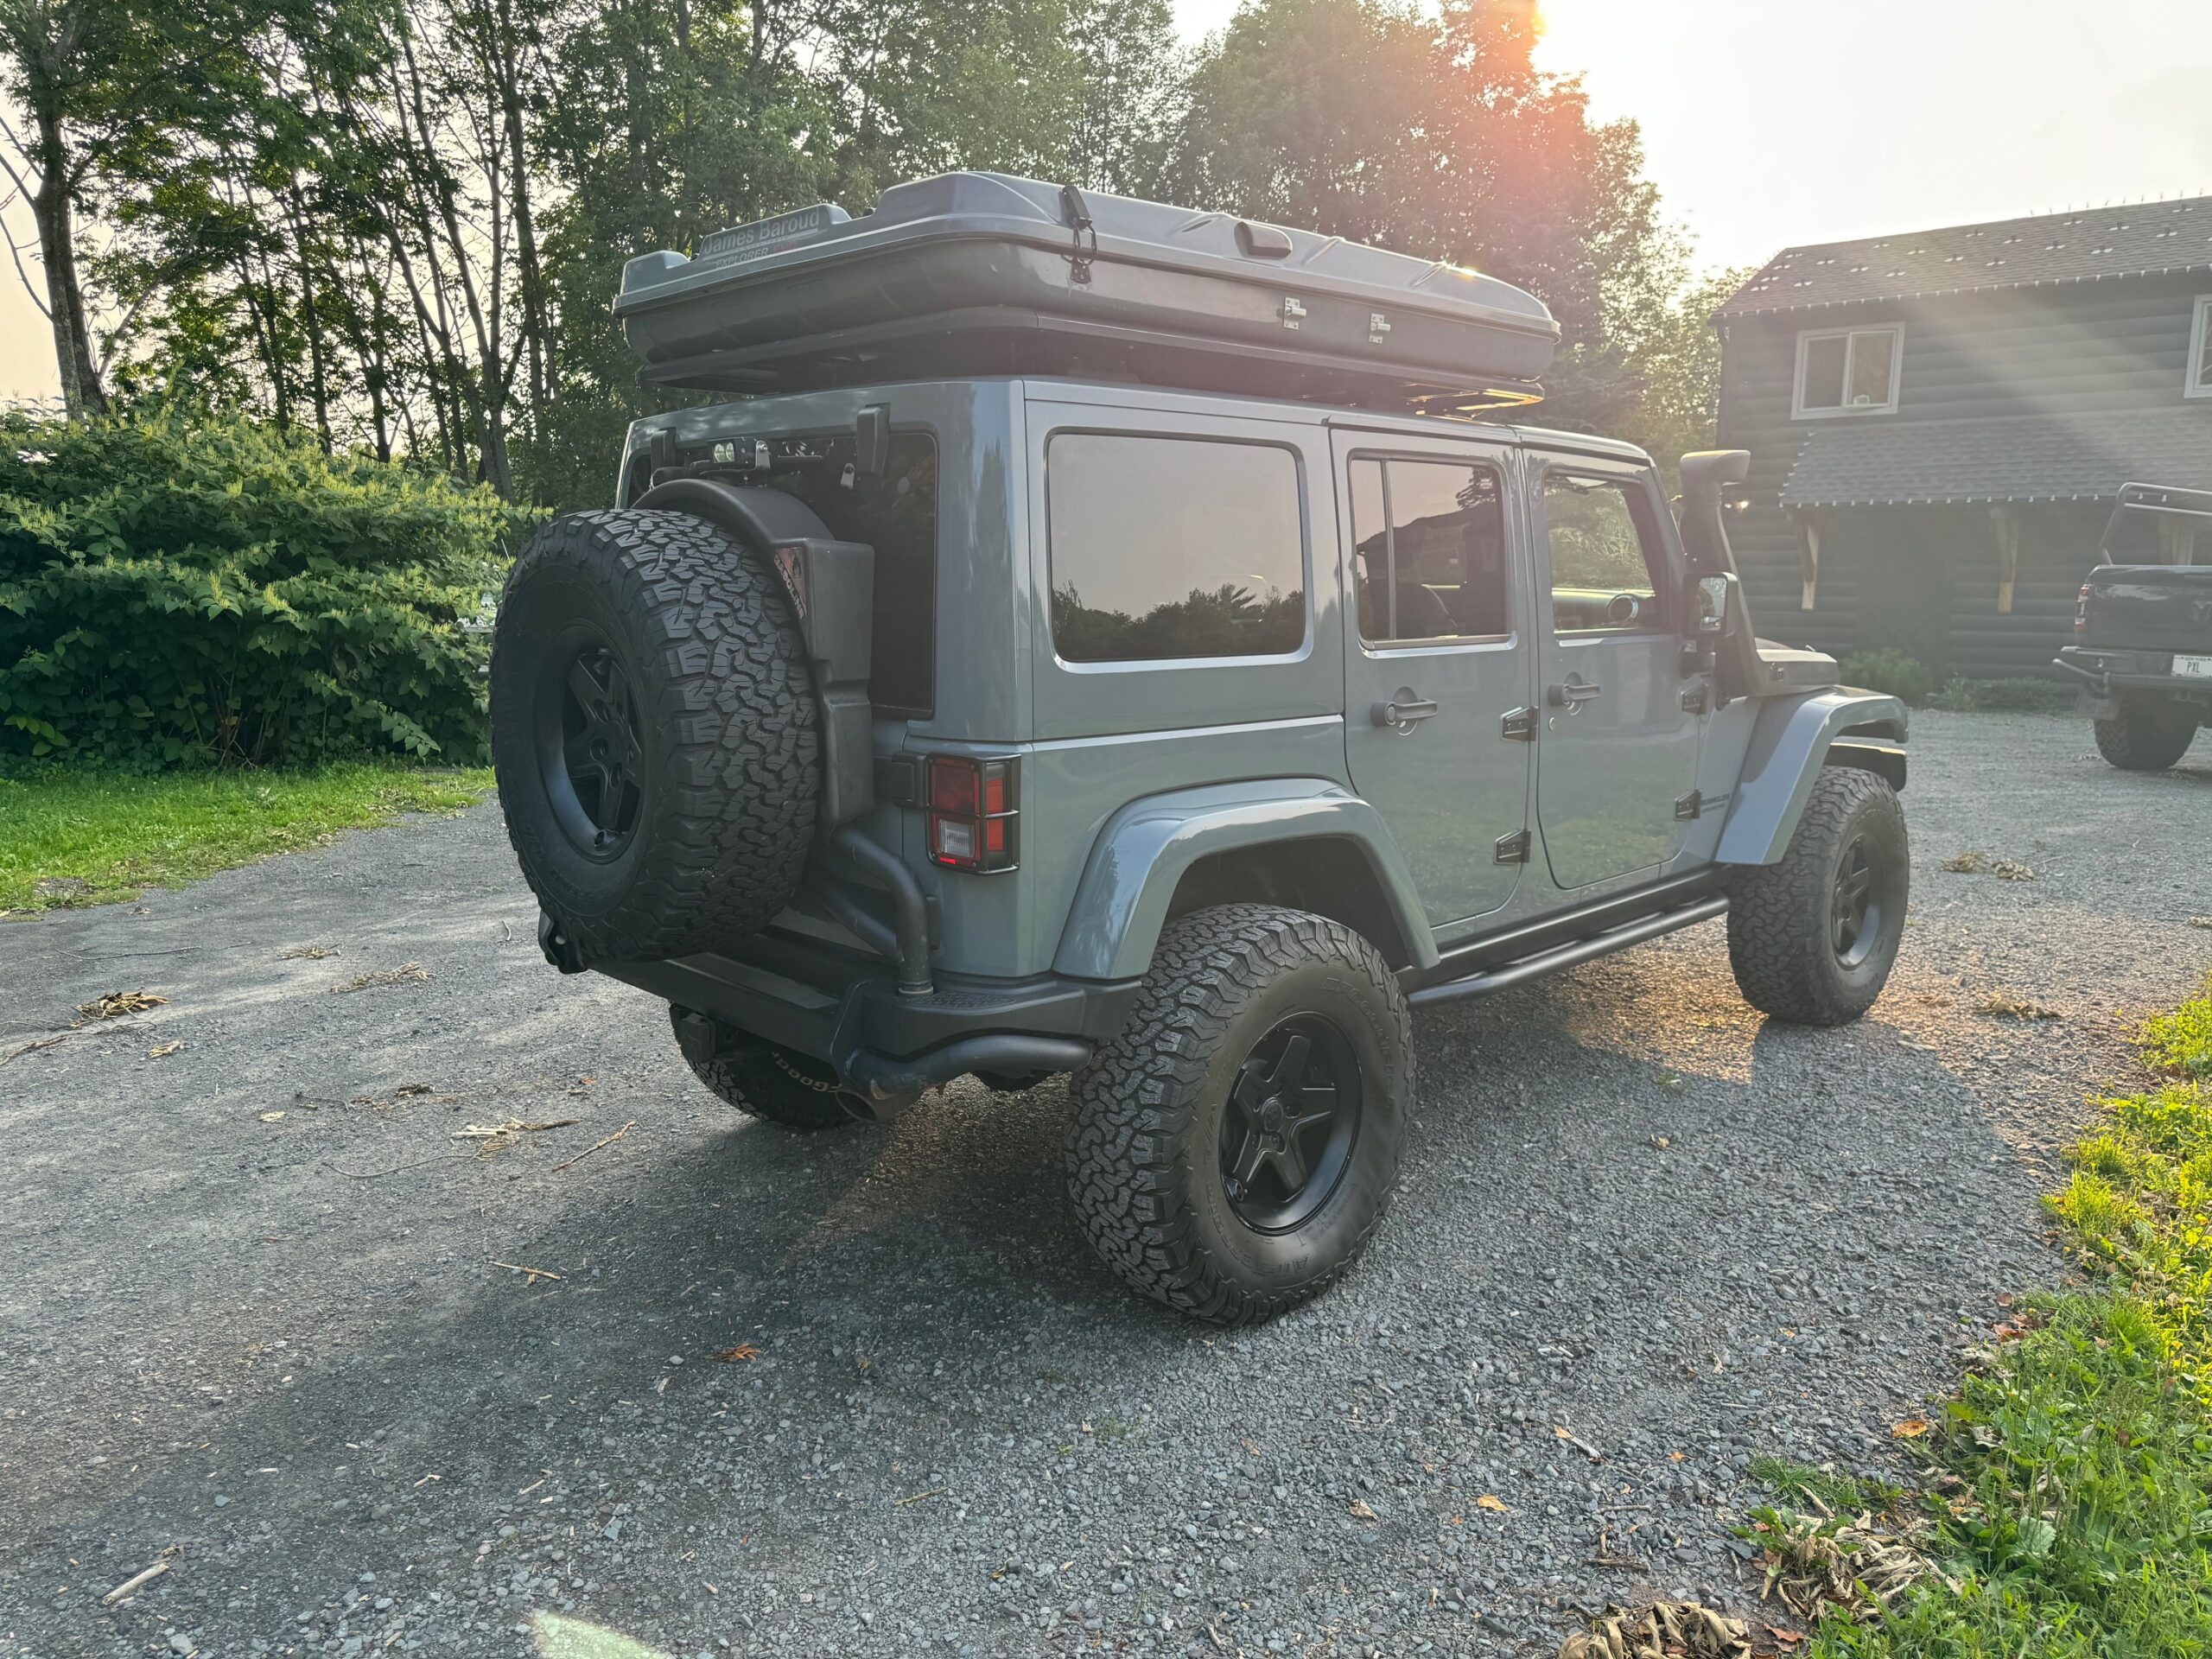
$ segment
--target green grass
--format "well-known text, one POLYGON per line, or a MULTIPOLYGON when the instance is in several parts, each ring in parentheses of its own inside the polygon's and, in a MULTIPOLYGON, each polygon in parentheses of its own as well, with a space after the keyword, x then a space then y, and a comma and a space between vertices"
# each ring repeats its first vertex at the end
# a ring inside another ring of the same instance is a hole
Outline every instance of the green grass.
POLYGON ((402 812, 454 810, 478 799, 492 783, 489 771, 438 771, 363 763, 337 764, 302 772, 199 772, 149 776, 51 769, 16 778, 0 776, 0 917, 130 899, 149 886, 176 886, 271 855, 321 845, 343 830, 391 823, 402 812))
MULTIPOLYGON (((1919 1446, 1929 1459, 1918 1494, 1898 1505, 1922 1512, 1921 1545, 1951 1581, 1923 1581, 1883 1618, 1861 1625, 1827 1617, 1808 1650, 1818 1659, 2201 1659, 2212 1647, 2212 986, 2203 995, 2146 1027, 2142 1042, 2153 1077, 2143 1091, 2107 1102, 2101 1123, 2072 1152, 2069 1185, 2049 1201, 2072 1251, 2100 1276, 2094 1290, 2035 1300, 2014 1317, 2025 1333, 2005 1338, 1978 1363, 1919 1446)), ((1779 1491, 1792 1491, 1793 1471, 1778 1464, 1761 1471, 1779 1491)))

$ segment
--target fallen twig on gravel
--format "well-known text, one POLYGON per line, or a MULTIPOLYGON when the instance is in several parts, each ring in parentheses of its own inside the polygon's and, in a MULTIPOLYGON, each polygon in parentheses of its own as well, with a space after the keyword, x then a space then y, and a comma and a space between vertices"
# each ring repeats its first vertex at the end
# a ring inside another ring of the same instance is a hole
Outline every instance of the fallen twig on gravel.
POLYGON ((918 1492, 895 1501, 894 1507, 902 1507, 950 1492, 950 1487, 940 1487, 918 1492))
POLYGON ((512 1118, 495 1126, 468 1125, 450 1138, 482 1142, 482 1151, 490 1152, 504 1148, 522 1135, 545 1132, 575 1125, 579 1120, 569 1119, 533 1123, 512 1118))
POLYGON ((102 1605, 113 1605, 155 1579, 168 1572, 172 1562, 179 1553, 175 1546, 168 1549, 151 1565, 110 1591, 102 1599, 102 1605))
POLYGON ((625 1136, 634 1125, 634 1119, 594 1145, 552 1166, 550 1173, 557 1173, 569 1167, 597 1151, 625 1136))
POLYGON ((491 1265, 526 1274, 526 1287, 535 1284, 537 1279, 542 1278, 558 1282, 563 1282, 562 1274, 551 1271, 494 1260, 491 1265))
POLYGON ((442 1163, 455 1161, 461 1154, 448 1154, 394 1166, 381 1171, 361 1172, 347 1171, 324 1160, 320 1166, 350 1179, 359 1180, 378 1179, 395 1174, 442 1163))
POLYGON ((366 989, 429 981, 433 976, 416 963, 409 962, 396 969, 365 973, 350 981, 334 984, 327 988, 329 994, 347 994, 366 989))
POLYGON ((1594 1463, 1604 1462, 1603 1454, 1592 1446, 1562 1427, 1554 1426, 1553 1432, 1558 1440, 1582 1452, 1594 1463))
POLYGON ((10 1052, 4 1057, 0 1057, 0 1065, 5 1065, 26 1054, 53 1046, 65 1040, 71 1033, 66 1031, 24 1043, 10 1052))

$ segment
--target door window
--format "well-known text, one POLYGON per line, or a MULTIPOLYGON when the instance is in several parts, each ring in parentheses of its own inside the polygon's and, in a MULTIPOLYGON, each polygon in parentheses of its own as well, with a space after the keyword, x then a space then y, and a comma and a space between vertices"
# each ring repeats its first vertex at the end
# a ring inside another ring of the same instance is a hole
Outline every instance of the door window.
POLYGON ((1297 461, 1289 449, 1249 442, 1063 431, 1051 437, 1046 454, 1052 632, 1058 654, 1067 663, 1091 663, 1288 655, 1306 640, 1305 559, 1297 461))
POLYGON ((1651 515, 1649 493, 1638 483, 1548 470, 1542 485, 1554 632, 1563 633, 1662 632, 1665 626, 1657 596, 1659 576, 1665 568, 1651 515))
POLYGON ((1363 641, 1374 645, 1503 638, 1510 632, 1501 474, 1484 463, 1357 456, 1350 463, 1358 620, 1363 641))

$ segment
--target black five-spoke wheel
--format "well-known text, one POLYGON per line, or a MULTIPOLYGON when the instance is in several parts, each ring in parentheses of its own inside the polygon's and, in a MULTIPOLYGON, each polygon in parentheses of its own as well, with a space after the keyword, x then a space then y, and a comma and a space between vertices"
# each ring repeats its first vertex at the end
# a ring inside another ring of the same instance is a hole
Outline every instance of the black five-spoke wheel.
POLYGON ((1257 1232, 1279 1232, 1297 1227, 1331 1197, 1351 1159, 1362 1105, 1360 1067, 1349 1043, 1330 1021, 1313 1015, 1299 1015, 1275 1026, 1259 1040, 1240 1068, 1222 1119, 1220 1152, 1224 1194, 1237 1217, 1257 1232))

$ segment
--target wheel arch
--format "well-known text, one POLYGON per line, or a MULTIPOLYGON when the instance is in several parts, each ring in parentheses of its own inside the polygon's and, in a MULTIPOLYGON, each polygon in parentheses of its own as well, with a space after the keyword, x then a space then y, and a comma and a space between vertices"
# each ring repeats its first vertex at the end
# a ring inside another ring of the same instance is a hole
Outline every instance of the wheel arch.
POLYGON ((1133 803, 1116 813, 1100 833, 1083 872, 1056 956, 1055 971, 1077 977, 1126 979, 1147 972, 1162 929, 1172 917, 1214 905, 1255 900, 1311 911, 1350 926, 1369 939, 1395 968, 1433 966, 1437 950, 1398 846, 1373 805, 1325 779, 1281 779, 1173 791, 1133 803))
POLYGON ((1760 706, 1714 859, 1724 864, 1770 865, 1782 859, 1821 768, 1827 766, 1847 766, 1876 773, 1901 791, 1905 780, 1906 707, 1895 696, 1837 689, 1792 700, 1770 699, 1760 706))

